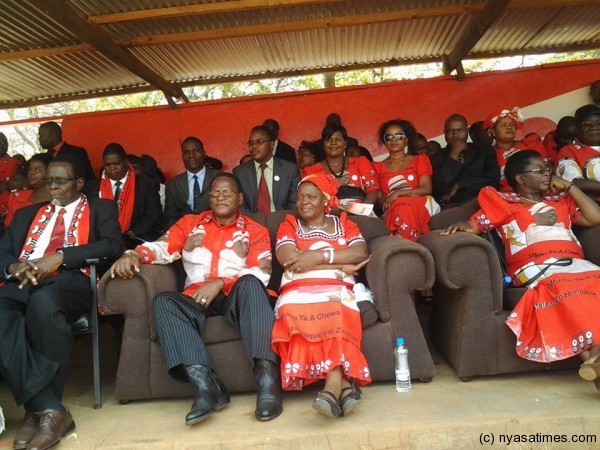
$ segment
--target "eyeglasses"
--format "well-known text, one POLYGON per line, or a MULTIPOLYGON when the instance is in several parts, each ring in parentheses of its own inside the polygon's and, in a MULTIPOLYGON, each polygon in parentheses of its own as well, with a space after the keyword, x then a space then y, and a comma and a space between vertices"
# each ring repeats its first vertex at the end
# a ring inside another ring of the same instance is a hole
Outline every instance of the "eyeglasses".
POLYGON ((59 186, 62 186, 66 184, 70 181, 76 180, 79 178, 75 177, 72 177, 74 178, 44 178, 43 181, 44 184, 49 185, 55 184, 59 186))
POLYGON ((223 190, 221 191, 212 191, 208 192, 209 197, 210 197, 214 199, 218 199, 222 195, 225 199, 229 199, 233 197, 239 193, 229 190, 223 190))
POLYGON ((249 140, 247 143, 248 146, 251 147, 256 144, 257 145, 262 145, 267 142, 272 142, 272 140, 268 139, 258 139, 254 140, 249 140))
POLYGON ((598 126, 600 125, 600 120, 591 120, 589 121, 583 121, 581 124, 581 126, 587 128, 591 127, 598 126))
POLYGON ((552 169, 550 167, 546 166, 547 167, 533 169, 520 172, 521 174, 530 173, 542 174, 543 173, 551 173, 552 169))
POLYGON ((387 142, 393 140, 404 140, 406 139, 406 135, 403 133, 389 133, 384 135, 384 142, 387 142))

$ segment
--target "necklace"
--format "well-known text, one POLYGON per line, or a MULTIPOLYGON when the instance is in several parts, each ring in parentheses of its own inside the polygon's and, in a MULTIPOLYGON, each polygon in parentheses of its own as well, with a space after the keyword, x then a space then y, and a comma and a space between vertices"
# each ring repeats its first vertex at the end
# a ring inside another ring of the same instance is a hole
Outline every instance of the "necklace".
POLYGON ((539 200, 536 201, 525 197, 523 196, 521 196, 520 199, 525 201, 531 204, 535 204, 539 203, 543 201, 543 198, 539 200))
POLYGON ((327 219, 325 216, 325 220, 323 225, 314 225, 310 224, 305 221, 304 224, 304 225, 310 229, 323 229, 327 227, 328 223, 327 219))
MULTIPOLYGON (((326 164, 331 174, 336 178, 342 178, 344 174, 345 168, 345 164, 346 160, 344 154, 342 161, 342 167, 340 172, 336 173, 332 168, 330 164, 326 158, 325 160, 326 164)), ((333 165, 339 165, 339 163, 335 164, 333 165)))

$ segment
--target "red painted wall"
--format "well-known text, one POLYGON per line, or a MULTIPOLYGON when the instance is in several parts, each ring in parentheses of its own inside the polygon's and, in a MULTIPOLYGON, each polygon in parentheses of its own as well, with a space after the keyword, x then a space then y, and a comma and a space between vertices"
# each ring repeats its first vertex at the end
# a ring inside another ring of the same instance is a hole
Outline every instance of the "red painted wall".
MULTIPOLYGON (((146 153, 155 157, 169 179, 183 170, 180 154, 180 142, 189 135, 197 136, 203 141, 208 154, 223 160, 226 170, 231 170, 247 150, 245 144, 252 126, 262 123, 265 118, 275 118, 281 124, 280 138, 297 147, 301 140, 319 138, 325 118, 330 112, 339 112, 350 135, 355 137, 375 155, 383 152, 376 142, 376 133, 379 125, 386 120, 398 117, 411 120, 420 132, 429 138, 441 134, 445 117, 456 112, 465 115, 470 122, 483 119, 493 110, 500 107, 527 106, 589 85, 600 77, 600 61, 585 62, 471 75, 462 83, 451 77, 384 83, 366 86, 309 91, 205 102, 181 105, 174 109, 167 107, 157 107, 86 114, 65 117, 62 125, 65 140, 88 149, 93 166, 98 169, 101 164, 101 153, 107 143, 120 142, 129 153, 146 153)), ((573 108, 568 108, 559 115, 573 114, 573 108)))

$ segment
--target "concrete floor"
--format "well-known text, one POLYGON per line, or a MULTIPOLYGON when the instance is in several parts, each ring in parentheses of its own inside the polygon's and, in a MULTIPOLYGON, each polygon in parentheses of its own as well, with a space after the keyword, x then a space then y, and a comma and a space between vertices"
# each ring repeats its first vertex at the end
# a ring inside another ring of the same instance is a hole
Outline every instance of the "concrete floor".
MULTIPOLYGON (((479 378, 467 383, 459 381, 451 368, 439 355, 435 355, 437 375, 430 384, 414 383, 412 392, 405 394, 396 393, 393 383, 376 383, 364 388, 364 397, 357 414, 344 418, 329 420, 317 414, 310 406, 318 387, 299 393, 286 393, 284 397, 284 414, 270 422, 257 422, 254 417, 255 394, 233 394, 231 405, 191 428, 185 425, 184 418, 192 399, 148 401, 120 405, 114 400, 113 387, 116 365, 109 328, 103 332, 103 408, 95 411, 92 406, 92 382, 89 339, 85 336, 77 341, 66 394, 65 403, 71 410, 77 425, 76 432, 63 439, 57 449, 258 449, 446 449, 479 448, 484 438, 488 440, 484 447, 507 446, 500 443, 501 435, 533 435, 537 442, 522 444, 513 442, 508 448, 523 449, 564 449, 600 448, 600 396, 592 383, 581 380, 575 371, 554 371, 479 378), (569 442, 573 435, 590 435, 596 442, 586 443, 541 443, 541 434, 564 435, 569 442)), ((10 448, 24 411, 15 405, 5 385, 0 383, 0 403, 4 410, 7 430, 0 436, 0 448, 10 448)))

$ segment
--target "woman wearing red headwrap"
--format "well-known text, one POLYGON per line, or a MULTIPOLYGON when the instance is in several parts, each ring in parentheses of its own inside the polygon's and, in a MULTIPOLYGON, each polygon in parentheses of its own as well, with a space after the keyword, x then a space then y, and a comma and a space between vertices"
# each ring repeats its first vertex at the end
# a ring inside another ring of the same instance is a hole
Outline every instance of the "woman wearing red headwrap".
POLYGON ((276 257, 285 269, 282 279, 279 298, 275 307, 276 318, 272 334, 272 347, 281 358, 282 388, 288 390, 300 390, 305 386, 320 380, 325 380, 324 388, 313 401, 313 408, 330 418, 349 414, 354 410, 363 394, 357 385, 365 385, 371 381, 366 360, 360 349, 362 334, 361 321, 357 301, 368 298, 363 285, 355 290, 354 274, 368 261, 368 248, 357 226, 342 213, 340 217, 328 214, 329 209, 336 204, 337 182, 327 175, 309 175, 300 181, 296 205, 299 218, 289 215, 277 231, 276 257))
POLYGON ((504 173, 504 168, 506 164, 506 160, 513 154, 521 150, 530 149, 538 152, 549 167, 553 167, 555 163, 550 155, 541 138, 537 133, 529 133, 523 140, 519 141, 515 140, 517 130, 523 127, 524 119, 518 107, 516 107, 511 110, 503 109, 492 112, 485 120, 484 126, 494 139, 494 146, 499 167, 501 171, 500 191, 512 191, 505 178, 504 173))

